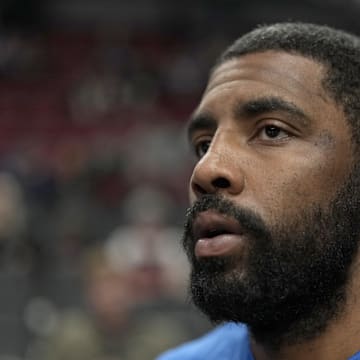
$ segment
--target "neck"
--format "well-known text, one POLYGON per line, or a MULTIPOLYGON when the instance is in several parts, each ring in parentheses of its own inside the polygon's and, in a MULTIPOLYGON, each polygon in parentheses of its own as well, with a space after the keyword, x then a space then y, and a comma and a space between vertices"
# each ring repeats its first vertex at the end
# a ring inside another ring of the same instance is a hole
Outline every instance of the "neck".
POLYGON ((288 343, 286 334, 272 343, 262 341, 250 334, 252 351, 256 360, 342 360, 347 359, 360 350, 359 340, 360 336, 360 263, 359 258, 354 266, 350 277, 351 281, 346 290, 346 298, 340 312, 328 322, 322 332, 311 338, 300 339, 296 342, 288 343))

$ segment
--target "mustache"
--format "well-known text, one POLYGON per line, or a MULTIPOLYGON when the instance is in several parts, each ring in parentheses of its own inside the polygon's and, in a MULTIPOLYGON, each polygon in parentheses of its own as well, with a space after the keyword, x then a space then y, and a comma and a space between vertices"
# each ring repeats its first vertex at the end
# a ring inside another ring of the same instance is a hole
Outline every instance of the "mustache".
POLYGON ((186 218, 184 226, 183 245, 186 252, 190 255, 192 255, 195 244, 195 240, 193 234, 193 224, 197 216, 202 212, 209 210, 215 211, 227 217, 234 218, 241 226, 245 233, 251 237, 254 237, 258 239, 270 239, 270 231, 261 217, 253 211, 236 205, 231 201, 217 194, 205 194, 190 207, 186 210, 186 218))

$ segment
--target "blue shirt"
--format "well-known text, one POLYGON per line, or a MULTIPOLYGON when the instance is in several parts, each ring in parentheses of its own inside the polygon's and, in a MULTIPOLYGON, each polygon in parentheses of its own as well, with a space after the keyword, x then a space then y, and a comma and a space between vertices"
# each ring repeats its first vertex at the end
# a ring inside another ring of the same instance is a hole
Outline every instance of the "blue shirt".
MULTIPOLYGON (((161 355, 157 360, 242 360, 254 360, 250 348, 248 333, 246 326, 242 324, 228 323, 216 328, 212 331, 200 338, 182 345, 161 355)), ((360 351, 348 359, 349 360, 360 360, 360 351)))

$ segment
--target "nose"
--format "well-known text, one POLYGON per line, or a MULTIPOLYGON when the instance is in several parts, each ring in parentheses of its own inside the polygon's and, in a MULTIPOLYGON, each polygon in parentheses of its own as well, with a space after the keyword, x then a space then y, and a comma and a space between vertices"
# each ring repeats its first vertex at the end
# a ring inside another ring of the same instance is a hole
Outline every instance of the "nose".
POLYGON ((206 194, 220 193, 234 196, 241 193, 244 187, 244 174, 239 164, 239 160, 234 150, 227 149, 223 152, 218 149, 210 147, 205 155, 195 166, 190 182, 190 191, 198 198, 206 194))

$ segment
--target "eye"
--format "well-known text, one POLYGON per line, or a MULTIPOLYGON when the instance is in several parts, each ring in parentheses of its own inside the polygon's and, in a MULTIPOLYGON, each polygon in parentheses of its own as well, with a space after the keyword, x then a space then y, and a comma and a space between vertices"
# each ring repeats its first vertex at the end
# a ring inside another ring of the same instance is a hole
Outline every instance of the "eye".
POLYGON ((267 125, 260 129, 258 136, 261 140, 268 140, 272 139, 277 140, 282 140, 286 139, 290 137, 290 134, 286 131, 281 128, 281 127, 272 124, 268 125, 267 125))
POLYGON ((200 141, 195 144, 194 149, 195 153, 198 158, 202 158, 206 153, 208 150, 210 146, 211 141, 209 140, 202 140, 204 141, 200 141))

